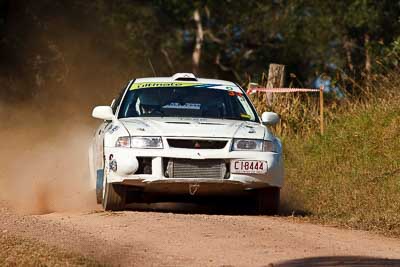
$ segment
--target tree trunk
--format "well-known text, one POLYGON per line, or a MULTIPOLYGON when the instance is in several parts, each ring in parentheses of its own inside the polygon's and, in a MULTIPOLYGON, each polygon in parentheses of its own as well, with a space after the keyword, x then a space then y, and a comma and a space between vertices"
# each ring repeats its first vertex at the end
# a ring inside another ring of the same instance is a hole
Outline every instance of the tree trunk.
POLYGON ((370 48, 370 37, 368 33, 365 33, 364 36, 364 40, 365 58, 365 71, 367 80, 369 80, 372 67, 371 61, 370 48))
MULTIPOLYGON (((284 65, 276 64, 270 64, 269 69, 268 77, 267 88, 278 88, 283 87, 284 83, 284 79, 285 67, 284 65)), ((267 102, 267 106, 271 106, 273 101, 273 93, 267 93, 267 98, 266 96, 267 102)))
POLYGON ((196 41, 194 49, 192 55, 192 70, 194 74, 198 74, 199 70, 200 61, 201 55, 201 49, 202 47, 204 34, 199 9, 194 10, 193 19, 194 19, 196 26, 196 41))
POLYGON ((346 55, 347 63, 349 69, 352 74, 354 70, 354 67, 352 59, 352 52, 353 44, 352 40, 349 40, 348 37, 345 37, 343 43, 343 47, 345 51, 346 55))

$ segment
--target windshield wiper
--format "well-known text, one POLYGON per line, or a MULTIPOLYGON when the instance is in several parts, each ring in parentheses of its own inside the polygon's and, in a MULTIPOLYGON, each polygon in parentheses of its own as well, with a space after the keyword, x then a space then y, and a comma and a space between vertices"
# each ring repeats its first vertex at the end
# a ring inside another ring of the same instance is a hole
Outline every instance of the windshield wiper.
POLYGON ((250 119, 238 117, 232 117, 234 116, 228 117, 224 116, 224 117, 221 118, 223 119, 234 120, 247 121, 251 121, 250 119))

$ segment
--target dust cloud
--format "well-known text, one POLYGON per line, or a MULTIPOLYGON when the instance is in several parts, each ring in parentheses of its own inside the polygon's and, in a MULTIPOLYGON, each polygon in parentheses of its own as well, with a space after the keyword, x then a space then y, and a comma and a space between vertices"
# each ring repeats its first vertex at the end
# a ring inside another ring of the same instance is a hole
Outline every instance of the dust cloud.
POLYGON ((94 192, 90 192, 88 162, 88 150, 93 132, 100 121, 90 117, 93 106, 109 104, 114 96, 124 87, 129 79, 147 75, 143 68, 135 58, 128 58, 126 49, 118 46, 120 40, 125 37, 125 33, 114 30, 111 26, 103 27, 104 16, 110 16, 109 12, 93 9, 89 18, 87 11, 76 4, 61 5, 57 2, 48 2, 11 1, 7 22, 2 37, 5 41, 0 44, 0 51, 3 58, 0 66, 0 198, 23 212, 32 213, 44 213, 56 211, 91 209, 96 208, 94 192))
POLYGON ((93 123, 89 119, 90 114, 68 115, 64 106, 42 107, 50 103, 33 102, 10 105, 3 105, 0 110, 0 119, 3 123, 0 132, 1 147, 0 163, 0 198, 5 199, 8 203, 22 212, 38 214, 59 211, 91 209, 96 207, 94 193, 90 191, 87 152, 93 129, 93 123), (83 121, 82 117, 89 117, 83 121))
POLYGON ((15 85, 3 85, 2 89, 9 98, 0 98, 0 200, 5 199, 7 203, 23 213, 32 213, 39 214, 57 211, 84 210, 97 208, 93 186, 89 186, 88 150, 95 128, 101 122, 91 117, 92 108, 97 105, 105 105, 111 103, 112 98, 123 88, 130 76, 110 60, 109 56, 101 52, 94 50, 89 46, 78 50, 67 43, 58 45, 66 61, 62 63, 68 68, 68 73, 58 71, 63 78, 59 80, 57 76, 49 78, 40 72, 32 74, 36 76, 42 75, 44 82, 40 83, 23 83, 15 85), (78 56, 85 59, 77 61, 78 56), (19 96, 27 92, 24 97, 19 96), (32 85, 36 86, 33 90, 32 85))

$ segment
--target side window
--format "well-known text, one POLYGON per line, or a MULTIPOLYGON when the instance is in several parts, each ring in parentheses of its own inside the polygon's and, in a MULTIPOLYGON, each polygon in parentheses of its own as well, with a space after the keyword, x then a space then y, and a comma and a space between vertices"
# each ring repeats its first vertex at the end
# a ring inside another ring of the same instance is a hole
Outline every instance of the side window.
MULTIPOLYGON (((113 102, 111 106, 114 114, 116 113, 118 106, 119 106, 126 89, 126 87, 124 87, 119 94, 117 98, 113 102)), ((129 82, 128 86, 130 84, 129 82)))

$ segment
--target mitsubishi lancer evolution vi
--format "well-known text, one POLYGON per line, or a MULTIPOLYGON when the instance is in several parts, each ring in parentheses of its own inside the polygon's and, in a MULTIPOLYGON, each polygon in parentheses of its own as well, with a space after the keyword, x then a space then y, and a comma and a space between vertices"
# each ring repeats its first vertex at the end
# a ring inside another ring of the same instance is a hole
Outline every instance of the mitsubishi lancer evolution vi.
POLYGON ((279 122, 279 116, 272 112, 264 112, 260 118, 245 92, 240 86, 232 82, 222 80, 198 78, 190 73, 178 73, 170 77, 139 78, 131 80, 110 106, 98 106, 93 109, 92 116, 102 120, 94 135, 89 151, 89 162, 91 177, 91 184, 96 193, 98 203, 102 203, 105 210, 121 210, 130 202, 158 202, 167 196, 179 196, 189 200, 206 197, 224 197, 248 196, 250 209, 260 214, 275 214, 279 209, 280 191, 283 184, 283 173, 282 146, 280 140, 274 136, 268 127, 279 122))

